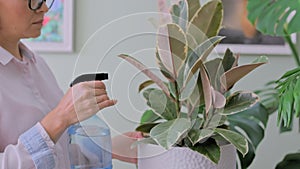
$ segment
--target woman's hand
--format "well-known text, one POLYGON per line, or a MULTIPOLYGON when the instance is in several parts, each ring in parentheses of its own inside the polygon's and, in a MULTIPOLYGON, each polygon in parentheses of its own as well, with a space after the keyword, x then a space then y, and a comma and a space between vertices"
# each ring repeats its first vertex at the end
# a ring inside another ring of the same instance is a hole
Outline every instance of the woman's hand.
POLYGON ((110 100, 107 95, 106 88, 104 83, 100 81, 90 81, 86 82, 79 83, 70 88, 59 103, 57 107, 46 116, 41 122, 42 125, 48 133, 51 139, 56 142, 60 136, 65 130, 65 129, 71 125, 84 120, 90 117, 95 114, 102 109, 116 104, 116 100, 110 100))
POLYGON ((113 158, 126 162, 133 163, 137 164, 137 148, 131 148, 132 144, 140 138, 143 138, 141 132, 126 132, 128 133, 124 133, 121 135, 116 136, 112 138, 112 154, 113 158))

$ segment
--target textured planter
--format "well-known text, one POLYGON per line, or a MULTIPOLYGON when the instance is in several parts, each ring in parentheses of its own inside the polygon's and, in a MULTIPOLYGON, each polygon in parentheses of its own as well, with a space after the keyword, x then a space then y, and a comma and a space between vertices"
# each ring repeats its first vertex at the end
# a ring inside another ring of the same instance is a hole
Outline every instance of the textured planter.
POLYGON ((138 169, 236 169, 236 149, 231 145, 225 145, 221 147, 221 158, 218 165, 216 165, 202 155, 198 153, 187 148, 179 147, 175 147, 167 151, 160 147, 156 145, 146 144, 142 144, 138 146, 138 169))

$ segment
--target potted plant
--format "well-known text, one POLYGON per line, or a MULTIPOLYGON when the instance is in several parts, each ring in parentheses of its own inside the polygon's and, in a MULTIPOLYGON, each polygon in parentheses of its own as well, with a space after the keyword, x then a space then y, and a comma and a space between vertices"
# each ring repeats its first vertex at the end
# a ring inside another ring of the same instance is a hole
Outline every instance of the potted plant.
MULTIPOLYGON (((249 147, 253 149, 261 140, 240 134, 234 127, 239 124, 238 120, 246 120, 247 116, 234 116, 241 113, 252 113, 251 117, 255 116, 253 112, 246 112, 251 106, 258 105, 259 99, 257 95, 250 91, 230 91, 235 83, 254 69, 267 62, 267 57, 259 57, 250 64, 238 65, 239 56, 234 54, 228 49, 223 56, 209 59, 213 54, 214 47, 225 37, 217 36, 222 25, 223 13, 222 2, 218 0, 212 0, 202 5, 198 0, 182 0, 171 6, 170 15, 163 15, 168 22, 158 28, 156 51, 155 55, 162 78, 155 74, 140 61, 126 54, 118 55, 142 71, 151 80, 141 83, 138 91, 142 92, 149 108, 141 117, 141 124, 136 129, 145 133, 145 138, 138 142, 155 144, 169 151, 162 153, 166 156, 159 156, 160 162, 149 162, 153 164, 157 164, 163 168, 208 168, 235 168, 236 164, 235 155, 235 149, 243 156, 247 154, 249 147), (179 161, 180 157, 188 157, 190 161, 186 163, 179 161), (174 162, 167 162, 171 157, 176 158, 174 162), (226 161, 226 157, 231 157, 231 162, 226 161), (231 146, 235 148, 227 148, 231 146), (200 158, 195 160, 192 158, 200 158)), ((164 1, 160 1, 161 9, 164 9, 164 1)), ((145 160, 152 160, 156 157, 150 157, 145 160)), ((145 165, 138 167, 142 169, 146 169, 145 165)), ((140 165, 145 159, 139 159, 140 165)), ((150 169, 159 167, 151 165, 150 169)), ((241 129, 247 129, 244 124, 241 129)), ((150 150, 156 149, 151 146, 150 150)), ((240 133, 249 133, 245 131, 240 133)))
MULTIPOLYGON (((300 103, 299 105, 300 98, 299 94, 300 88, 300 56, 298 50, 291 37, 292 33, 299 33, 300 31, 299 21, 300 17, 299 13, 300 11, 300 2, 291 0, 282 0, 274 1, 270 0, 262 2, 259 0, 248 0, 248 9, 249 13, 248 18, 256 27, 261 33, 269 35, 274 35, 283 37, 289 46, 292 52, 292 56, 294 59, 297 66, 293 69, 287 72, 281 77, 277 80, 275 80, 275 92, 270 96, 274 98, 280 98, 272 101, 269 105, 273 105, 271 110, 278 110, 278 124, 280 127, 280 132, 287 132, 292 130, 293 122, 295 117, 300 119, 300 103)), ((299 168, 300 158, 300 151, 294 153, 288 154, 285 157, 276 167, 276 169, 288 169, 299 168)), ((266 91, 265 89, 260 91, 266 91)))

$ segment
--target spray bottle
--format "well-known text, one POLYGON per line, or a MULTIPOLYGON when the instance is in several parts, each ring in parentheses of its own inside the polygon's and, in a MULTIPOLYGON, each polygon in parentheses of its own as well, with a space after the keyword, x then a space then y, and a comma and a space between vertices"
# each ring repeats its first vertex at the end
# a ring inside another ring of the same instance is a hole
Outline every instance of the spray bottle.
MULTIPOLYGON (((101 119, 96 115, 94 115, 88 119, 81 122, 73 125, 69 127, 68 132, 70 136, 70 143, 69 148, 71 165, 71 169, 112 169, 112 156, 111 137, 110 130, 107 124, 101 119)), ((107 80, 109 75, 106 73, 96 73, 94 74, 84 74, 77 77, 70 85, 71 87, 76 84, 84 81, 107 80)))

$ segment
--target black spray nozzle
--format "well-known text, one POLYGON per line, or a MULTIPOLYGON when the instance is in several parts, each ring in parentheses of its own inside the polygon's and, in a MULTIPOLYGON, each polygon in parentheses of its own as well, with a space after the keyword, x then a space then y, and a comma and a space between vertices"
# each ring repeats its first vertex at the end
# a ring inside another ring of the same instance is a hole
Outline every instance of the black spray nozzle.
POLYGON ((83 74, 74 79, 70 85, 70 87, 71 87, 78 83, 86 81, 98 81, 107 80, 108 78, 108 73, 93 73, 89 74, 83 74))

